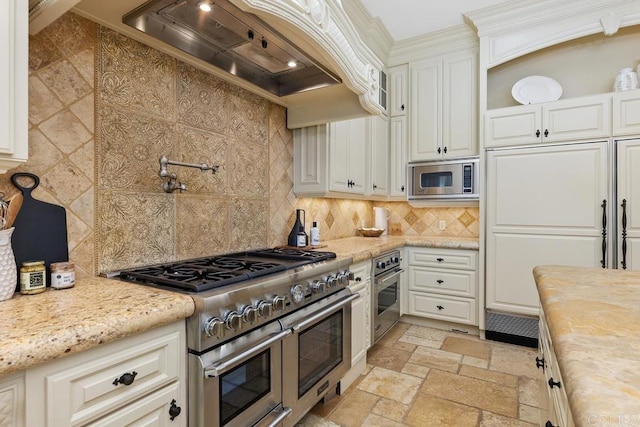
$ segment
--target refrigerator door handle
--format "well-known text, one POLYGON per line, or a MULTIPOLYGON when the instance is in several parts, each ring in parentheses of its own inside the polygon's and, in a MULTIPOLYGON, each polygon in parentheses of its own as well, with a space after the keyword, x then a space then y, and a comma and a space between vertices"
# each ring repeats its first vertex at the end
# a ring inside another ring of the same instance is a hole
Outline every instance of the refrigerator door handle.
POLYGON ((606 262, 607 244, 606 240, 607 236, 607 224, 606 209, 607 203, 606 199, 603 199, 601 206, 603 210, 602 219, 602 254, 601 267, 606 269, 606 262))
POLYGON ((627 200, 623 199, 621 204, 622 210, 622 220, 621 218, 622 226, 622 259, 621 264, 623 270, 627 268, 626 264, 627 242, 627 215, 626 210, 627 204, 627 200))

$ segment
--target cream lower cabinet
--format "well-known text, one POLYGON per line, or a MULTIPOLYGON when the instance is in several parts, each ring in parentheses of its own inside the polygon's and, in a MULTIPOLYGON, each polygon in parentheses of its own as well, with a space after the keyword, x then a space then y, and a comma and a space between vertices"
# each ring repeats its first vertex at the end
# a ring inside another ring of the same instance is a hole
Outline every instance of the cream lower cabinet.
POLYGON ((354 265, 350 268, 354 278, 350 282, 349 288, 353 292, 358 292, 361 296, 352 303, 352 326, 351 337, 352 347, 351 351, 352 355, 351 368, 345 375, 341 381, 341 391, 347 390, 350 386, 366 368, 366 353, 371 344, 371 261, 367 260, 354 265))
POLYGON ((600 138, 608 138, 611 133, 611 94, 593 96, 569 99, 546 103, 503 108, 487 111, 484 120, 484 144, 486 148, 495 147, 571 141, 600 138))
POLYGON ((21 427, 25 426, 25 401, 24 378, 24 372, 19 372, 0 377, 0 427, 21 427))
POLYGON ((186 361, 185 325, 183 320, 31 368, 26 371, 26 425, 31 426, 120 426, 124 425, 187 426, 186 361))
POLYGON ((486 216, 486 267, 485 272, 486 308, 504 312, 538 316, 539 299, 532 273, 534 266, 554 264, 588 267, 600 267, 603 261, 608 265, 612 250, 602 251, 603 214, 611 225, 608 168, 608 142, 599 142, 488 151, 486 160, 487 182, 485 197, 487 201, 486 216))
POLYGON ((544 370, 544 380, 540 385, 540 397, 541 403, 540 423, 541 427, 573 427, 574 425, 564 384, 553 348, 553 345, 544 314, 541 309, 539 324, 539 337, 538 356, 536 363, 538 367, 544 370))
POLYGON ((618 246, 617 250, 616 265, 617 269, 640 270, 640 139, 616 141, 617 155, 617 210, 618 218, 617 242, 618 246))
POLYGON ((407 314, 450 322, 472 325, 478 325, 477 280, 477 270, 478 256, 477 251, 450 249, 407 247, 408 283, 407 314))

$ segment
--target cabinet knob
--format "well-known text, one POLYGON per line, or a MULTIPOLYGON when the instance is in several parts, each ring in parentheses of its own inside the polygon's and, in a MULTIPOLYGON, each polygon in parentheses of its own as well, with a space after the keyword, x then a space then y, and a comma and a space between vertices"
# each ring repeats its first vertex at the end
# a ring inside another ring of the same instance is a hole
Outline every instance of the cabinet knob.
POLYGON ((541 368, 541 366, 544 370, 544 358, 541 359, 541 358, 536 357, 536 366, 537 368, 541 368))
POLYGON ((405 187, 403 184, 401 187, 401 191, 404 192, 405 191, 405 187))
POLYGON ((441 148, 439 146, 437 150, 438 154, 442 153, 441 152, 441 148))
POLYGON ((555 426, 550 422, 552 421, 548 421, 545 423, 545 427, 557 427, 555 426))
POLYGON ((538 129, 537 129, 535 134, 537 138, 539 138, 541 133, 540 134, 540 130, 538 129))
POLYGON ((442 258, 437 258, 436 260, 439 262, 443 262, 445 260, 442 258))
POLYGON ((548 129, 545 129, 544 134, 545 137, 548 137, 549 133, 548 129))
POLYGON ((439 305, 436 306, 438 310, 442 310, 445 308, 443 306, 439 305))
POLYGON ((176 417, 180 415, 181 411, 180 407, 176 405, 176 401, 174 398, 171 402, 171 405, 169 409, 170 420, 173 421, 176 417))
POLYGON ((549 378, 548 383, 549 387, 553 389, 553 387, 556 387, 561 388, 561 383, 559 381, 554 383, 553 378, 549 378))
POLYGON ((444 150, 445 155, 447 152, 447 147, 445 146, 443 152, 444 150))
POLYGON ((442 284, 444 281, 440 279, 439 279, 435 281, 439 284, 442 284))
POLYGON ((374 190, 377 189, 377 185, 375 184, 373 184, 373 188, 374 190))
POLYGON ((120 384, 127 386, 131 385, 134 381, 136 376, 137 376, 137 372, 133 371, 131 373, 127 373, 123 374, 120 378, 116 378, 112 383, 114 386, 118 386, 120 384))
POLYGON ((404 111, 405 110, 405 106, 403 103, 401 106, 401 111, 404 111))

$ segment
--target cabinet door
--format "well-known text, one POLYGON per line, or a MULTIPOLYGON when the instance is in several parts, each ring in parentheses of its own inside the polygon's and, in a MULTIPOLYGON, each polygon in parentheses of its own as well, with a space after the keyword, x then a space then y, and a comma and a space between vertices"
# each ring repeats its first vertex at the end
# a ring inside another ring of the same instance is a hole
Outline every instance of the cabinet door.
POLYGON ((613 136, 628 135, 636 135, 640 134, 640 90, 617 92, 613 94, 613 136))
POLYGON ((442 145, 443 157, 462 157, 478 154, 477 107, 477 53, 473 52, 463 52, 445 57, 443 64, 442 126, 442 145))
POLYGON ((322 193, 326 192, 327 172, 327 125, 319 125, 294 130, 294 193, 299 196, 306 194, 322 193))
POLYGON ((370 135, 369 141, 371 145, 370 150, 371 179, 370 186, 368 190, 371 195, 383 196, 387 197, 389 190, 389 122, 387 118, 376 116, 368 118, 369 123, 370 135))
POLYGON ((541 137, 542 115, 540 106, 534 105, 511 107, 487 111, 484 120, 484 143, 486 148, 495 147, 520 145, 541 142, 541 137))
POLYGON ((555 102, 542 105, 542 128, 543 140, 547 142, 556 142, 571 141, 604 137, 608 138, 611 133, 611 95, 599 95, 590 97, 585 97, 555 102))
POLYGON ((25 425, 24 417, 25 405, 25 399, 24 376, 22 372, 0 377, 0 426, 5 427, 21 427, 25 425))
MULTIPOLYGON (((533 267, 544 264, 556 264, 589 267, 600 267, 603 256, 601 249, 602 241, 603 200, 608 200, 608 142, 598 142, 489 152, 487 158, 487 207, 486 306, 490 308, 516 313, 537 315, 539 300, 532 273, 533 267)), ((606 205, 606 212, 609 219, 610 206, 606 205)), ((609 251, 604 260, 608 263, 609 251)))
POLYGON ((334 191, 349 192, 352 190, 349 184, 351 180, 349 168, 350 138, 350 121, 342 121, 340 122, 334 122, 329 124, 329 160, 330 190, 334 191))
POLYGON ((419 61, 411 64, 411 75, 410 146, 410 160, 415 161, 435 159, 441 158, 442 123, 441 119, 442 75, 442 59, 438 58, 419 61))
POLYGON ((408 65, 404 64, 404 65, 395 66, 388 69, 390 102, 389 109, 389 115, 393 117, 396 116, 406 115, 408 104, 408 65))
MULTIPOLYGON (((367 118, 361 118, 359 119, 349 120, 349 132, 348 147, 349 151, 348 158, 349 168, 349 173, 352 184, 349 190, 350 192, 360 194, 365 194, 366 170, 367 159, 366 155, 368 151, 366 146, 369 142, 367 140, 367 118)), ((329 166, 333 169, 333 163, 329 166)))
POLYGON ((17 0, 1 1, 0 8, 0 58, 5 65, 0 68, 0 124, 0 174, 8 170, 27 160, 28 154, 28 31, 28 2, 17 0))
POLYGON ((618 206, 618 238, 617 267, 635 270, 640 270, 640 139, 617 141, 618 160, 617 164, 618 206), (626 251, 623 247, 623 214, 626 214, 626 251), (624 200, 626 207, 621 206, 624 200))
POLYGON ((407 120, 406 116, 399 116, 390 118, 390 137, 389 141, 390 147, 390 157, 389 162, 390 176, 390 196, 406 199, 407 179, 407 120))

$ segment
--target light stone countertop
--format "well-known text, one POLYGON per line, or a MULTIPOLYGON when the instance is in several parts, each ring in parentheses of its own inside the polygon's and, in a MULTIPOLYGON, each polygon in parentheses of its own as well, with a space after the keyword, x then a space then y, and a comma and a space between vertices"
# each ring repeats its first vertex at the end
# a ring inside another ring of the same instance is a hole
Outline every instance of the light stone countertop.
MULTIPOLYGON (((191 296, 100 277, 79 280, 73 288, 60 290, 47 289, 44 293, 33 295, 22 295, 18 293, 11 299, 0 302, 0 376, 70 354, 85 350, 168 323, 189 317, 194 313, 195 306, 191 296)), ((467 238, 387 236, 377 238, 351 237, 324 242, 318 250, 337 252, 337 257, 353 257, 353 263, 369 259, 385 252, 408 245, 415 246, 478 250, 478 239, 467 238)))
POLYGON ((582 426, 640 425, 640 272, 607 269, 554 266, 539 266, 534 269, 534 275, 567 395, 575 425, 582 426))

